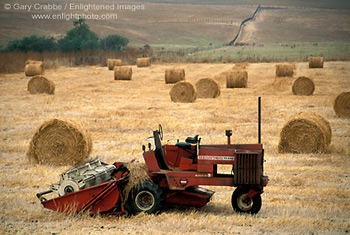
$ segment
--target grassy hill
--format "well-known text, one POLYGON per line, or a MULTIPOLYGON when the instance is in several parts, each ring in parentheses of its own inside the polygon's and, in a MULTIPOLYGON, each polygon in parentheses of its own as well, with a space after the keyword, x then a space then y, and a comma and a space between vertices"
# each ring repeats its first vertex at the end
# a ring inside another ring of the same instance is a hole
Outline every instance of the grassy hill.
MULTIPOLYGON (((305 2, 300 0, 295 1, 289 0, 280 1, 274 0, 259 1, 255 0, 244 1, 240 0, 235 1, 219 0, 215 1, 171 0, 160 1, 156 0, 148 0, 146 1, 129 1, 125 4, 115 4, 115 10, 103 10, 63 9, 59 11, 31 10, 15 10, 13 3, 11 10, 5 10, 4 6, 0 8, 0 45, 4 46, 11 40, 34 34, 39 35, 50 35, 58 38, 62 36, 73 27, 73 20, 60 19, 56 20, 34 20, 32 15, 37 14, 51 15, 56 14, 94 14, 98 16, 117 14, 117 19, 102 20, 90 19, 86 20, 90 27, 102 38, 110 34, 120 34, 130 39, 130 46, 141 47, 146 44, 159 50, 181 50, 186 49, 215 50, 222 47, 236 36, 241 22, 252 15, 258 4, 262 4, 262 8, 255 20, 247 23, 238 41, 249 46, 264 46, 278 53, 282 45, 301 47, 317 45, 322 47, 321 51, 328 50, 330 44, 346 49, 336 53, 328 52, 329 56, 343 58, 347 57, 345 52, 349 50, 350 36, 350 22, 347 18, 350 14, 350 3, 345 1, 318 1, 314 0, 305 2), (142 9, 127 9, 122 6, 142 6, 142 9)), ((90 0, 85 1, 77 1, 73 4, 87 4, 110 5, 110 1, 101 1, 97 3, 90 0)), ((32 6, 36 3, 45 5, 49 3, 42 0, 34 1, 28 0, 23 3, 32 6)), ((301 59, 305 57, 309 50, 307 49, 293 54, 304 54, 296 59, 301 59)), ((232 57, 232 53, 228 55, 224 53, 216 56, 215 61, 225 57, 232 57)), ((57 0, 53 4, 61 5, 64 9, 66 2, 57 0)), ((248 55, 241 57, 235 49, 235 57, 247 58, 248 55)), ((266 56, 260 53, 254 57, 260 58, 266 56)), ((229 47, 226 51, 232 51, 229 47)))

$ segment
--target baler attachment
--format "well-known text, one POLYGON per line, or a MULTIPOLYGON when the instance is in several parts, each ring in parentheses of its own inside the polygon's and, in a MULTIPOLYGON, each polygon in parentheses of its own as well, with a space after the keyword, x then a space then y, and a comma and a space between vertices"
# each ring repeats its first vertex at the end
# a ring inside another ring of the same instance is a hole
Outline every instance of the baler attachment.
POLYGON ((127 181, 129 172, 124 163, 115 163, 112 165, 108 165, 97 160, 88 163, 81 167, 75 168, 62 174, 61 177, 70 175, 71 172, 81 172, 78 174, 74 174, 79 178, 90 179, 90 184, 92 181, 92 177, 94 182, 98 182, 100 184, 95 185, 75 191, 70 191, 69 185, 63 182, 76 182, 74 177, 69 177, 58 184, 54 184, 53 186, 60 185, 65 185, 69 190, 61 189, 64 194, 58 197, 48 200, 42 196, 56 191, 51 190, 36 194, 45 208, 60 212, 76 213, 79 212, 88 211, 92 213, 100 213, 107 212, 117 214, 122 214, 126 212, 122 195, 122 191, 127 181), (91 167, 95 163, 101 170, 101 167, 107 169, 115 169, 112 171, 104 171, 105 175, 95 169, 96 175, 91 174, 93 171, 91 167), (109 179, 101 183, 99 180, 107 178, 109 179), (103 174, 102 178, 96 179, 103 174))

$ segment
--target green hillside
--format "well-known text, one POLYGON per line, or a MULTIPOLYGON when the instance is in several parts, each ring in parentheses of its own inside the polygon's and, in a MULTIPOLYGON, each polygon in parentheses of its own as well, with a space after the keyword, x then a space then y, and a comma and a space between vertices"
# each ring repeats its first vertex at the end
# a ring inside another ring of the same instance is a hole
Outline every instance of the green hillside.
MULTIPOLYGON (((15 3, 9 3, 13 7, 7 10, 4 4, 0 9, 0 45, 6 46, 9 41, 31 35, 61 37, 73 27, 73 19, 39 20, 33 19, 33 15, 56 15, 60 14, 71 15, 77 14, 96 15, 100 17, 104 15, 117 15, 116 19, 103 20, 99 19, 86 19, 87 25, 102 38, 111 34, 119 34, 129 39, 131 47, 142 47, 146 44, 161 50, 177 50, 182 49, 211 50, 222 47, 236 36, 241 23, 245 19, 250 18, 257 7, 260 3, 262 7, 255 19, 246 23, 237 42, 246 46, 263 46, 278 47, 282 45, 299 47, 317 44, 326 46, 330 44, 345 45, 350 44, 350 2, 338 0, 333 1, 319 0, 304 1, 298 0, 267 0, 263 1, 253 0, 238 0, 234 1, 222 0, 212 1, 206 0, 202 1, 186 0, 163 0, 129 1, 125 3, 114 3, 115 9, 107 11, 90 9, 86 11, 82 9, 69 10, 64 8, 66 1, 51 1, 50 4, 62 5, 63 9, 58 11, 32 10, 30 11, 13 9, 15 3), (142 8, 121 8, 125 6, 142 6, 142 8)), ((110 1, 101 1, 97 3, 91 0, 77 1, 76 5, 80 4, 85 5, 89 4, 110 5, 110 1)), ((20 4, 34 5, 35 3, 44 5, 48 3, 42 0, 35 1, 27 0, 20 4)))

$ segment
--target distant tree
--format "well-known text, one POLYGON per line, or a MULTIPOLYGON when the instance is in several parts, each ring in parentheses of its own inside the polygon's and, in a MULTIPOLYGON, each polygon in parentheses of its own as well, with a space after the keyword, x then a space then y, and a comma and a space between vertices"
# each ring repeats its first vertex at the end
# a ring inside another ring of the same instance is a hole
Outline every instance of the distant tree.
POLYGON ((97 34, 94 32, 90 30, 89 26, 85 23, 85 19, 81 18, 78 20, 74 21, 74 28, 71 30, 67 32, 66 36, 58 40, 58 45, 59 49, 63 51, 84 50, 95 50, 100 49, 99 39, 97 34))
POLYGON ((34 35, 20 39, 15 39, 11 41, 7 44, 6 48, 0 47, 0 50, 9 51, 21 51, 25 52, 30 51, 35 51, 39 52, 56 50, 58 49, 64 52, 70 51, 93 50, 97 50, 101 49, 108 50, 122 50, 129 43, 128 39, 122 36, 118 35, 109 35, 105 38, 100 40, 98 36, 95 32, 91 31, 88 25, 86 24, 85 19, 81 18, 73 22, 74 28, 68 31, 65 36, 62 37, 58 40, 52 37, 39 37, 34 35))
POLYGON ((39 37, 35 35, 32 35, 28 37, 24 37, 21 39, 15 39, 11 41, 7 44, 6 51, 21 51, 25 52, 30 51, 35 51, 39 52, 48 51, 52 51, 57 49, 57 45, 54 37, 44 37, 46 36, 39 37))
POLYGON ((101 39, 101 47, 105 50, 121 50, 125 47, 126 47, 129 42, 130 41, 126 38, 122 36, 118 35, 109 35, 103 39, 101 39))

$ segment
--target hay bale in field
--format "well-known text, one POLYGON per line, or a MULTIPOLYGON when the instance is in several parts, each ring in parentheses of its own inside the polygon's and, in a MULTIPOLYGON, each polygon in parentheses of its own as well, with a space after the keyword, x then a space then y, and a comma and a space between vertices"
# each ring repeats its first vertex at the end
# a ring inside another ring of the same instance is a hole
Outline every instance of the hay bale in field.
POLYGON ((236 68, 241 69, 245 69, 249 66, 249 62, 239 62, 241 63, 236 63, 234 67, 232 68, 234 69, 238 69, 236 68))
POLYGON ((226 74, 226 87, 229 88, 247 88, 248 74, 245 70, 234 69, 236 70, 228 71, 226 74))
POLYGON ((149 58, 137 58, 136 65, 137 63, 137 67, 150 67, 151 65, 151 59, 149 58))
POLYGON ((168 84, 173 84, 178 82, 179 81, 185 80, 185 70, 183 69, 166 69, 165 74, 165 83, 168 84))
POLYGON ((174 102, 187 103, 191 103, 195 101, 196 99, 196 90, 194 86, 190 83, 185 81, 180 81, 175 84, 170 91, 170 96, 172 101, 174 102))
POLYGON ((300 77, 294 81, 292 88, 292 91, 294 95, 296 95, 307 96, 312 95, 315 89, 314 83, 310 78, 303 76, 300 77))
POLYGON ((308 60, 309 64, 309 68, 323 68, 324 60, 324 58, 322 57, 309 57, 308 60))
POLYGON ((333 107, 335 112, 337 116, 344 117, 350 117, 350 92, 343 92, 338 95, 334 101, 333 107))
POLYGON ((39 75, 32 77, 29 81, 27 85, 27 90, 32 94, 40 94, 45 93, 50 94, 54 94, 55 88, 55 84, 50 80, 43 76, 39 75))
POLYGON ((322 153, 326 151, 331 141, 331 128, 329 122, 319 115, 315 113, 303 112, 294 115, 286 122, 280 133, 280 140, 278 150, 281 153, 322 153))
POLYGON ((220 85, 220 87, 225 84, 226 86, 226 78, 228 71, 225 71, 220 73, 216 75, 215 75, 213 79, 220 85))
POLYGON ((45 71, 45 66, 43 62, 42 61, 38 61, 28 60, 26 61, 25 70, 25 75, 28 76, 44 75, 45 71))
POLYGON ((114 79, 117 80, 131 80, 132 76, 132 69, 131 67, 121 66, 116 66, 114 69, 114 79))
POLYGON ((148 173, 148 169, 146 165, 144 163, 134 162, 136 161, 132 162, 127 163, 127 167, 130 172, 128 178, 128 182, 124 188, 123 190, 124 200, 125 201, 127 201, 130 191, 136 186, 140 183, 141 183, 147 180, 151 180, 148 173))
POLYGON ((290 88, 293 84, 294 80, 294 78, 290 77, 278 77, 280 78, 275 77, 273 83, 271 84, 266 85, 263 89, 268 91, 271 90, 274 92, 284 92, 288 93, 290 92, 290 88))
POLYGON ((196 86, 197 96, 199 98, 215 98, 219 96, 220 94, 220 87, 217 82, 210 78, 205 78, 198 80, 195 85, 196 86))
POLYGON ((118 59, 108 59, 107 61, 108 69, 110 70, 114 70, 114 67, 117 66, 122 66, 122 60, 118 59))
POLYGON ((277 64, 276 67, 276 77, 292 77, 294 73, 294 70, 295 66, 291 64, 277 64))
POLYGON ((92 148, 92 142, 88 131, 79 124, 70 120, 53 119, 45 122, 41 125, 34 135, 30 143, 29 149, 26 155, 31 163, 38 164, 42 164, 55 166, 76 165, 82 163, 87 160, 92 148))

